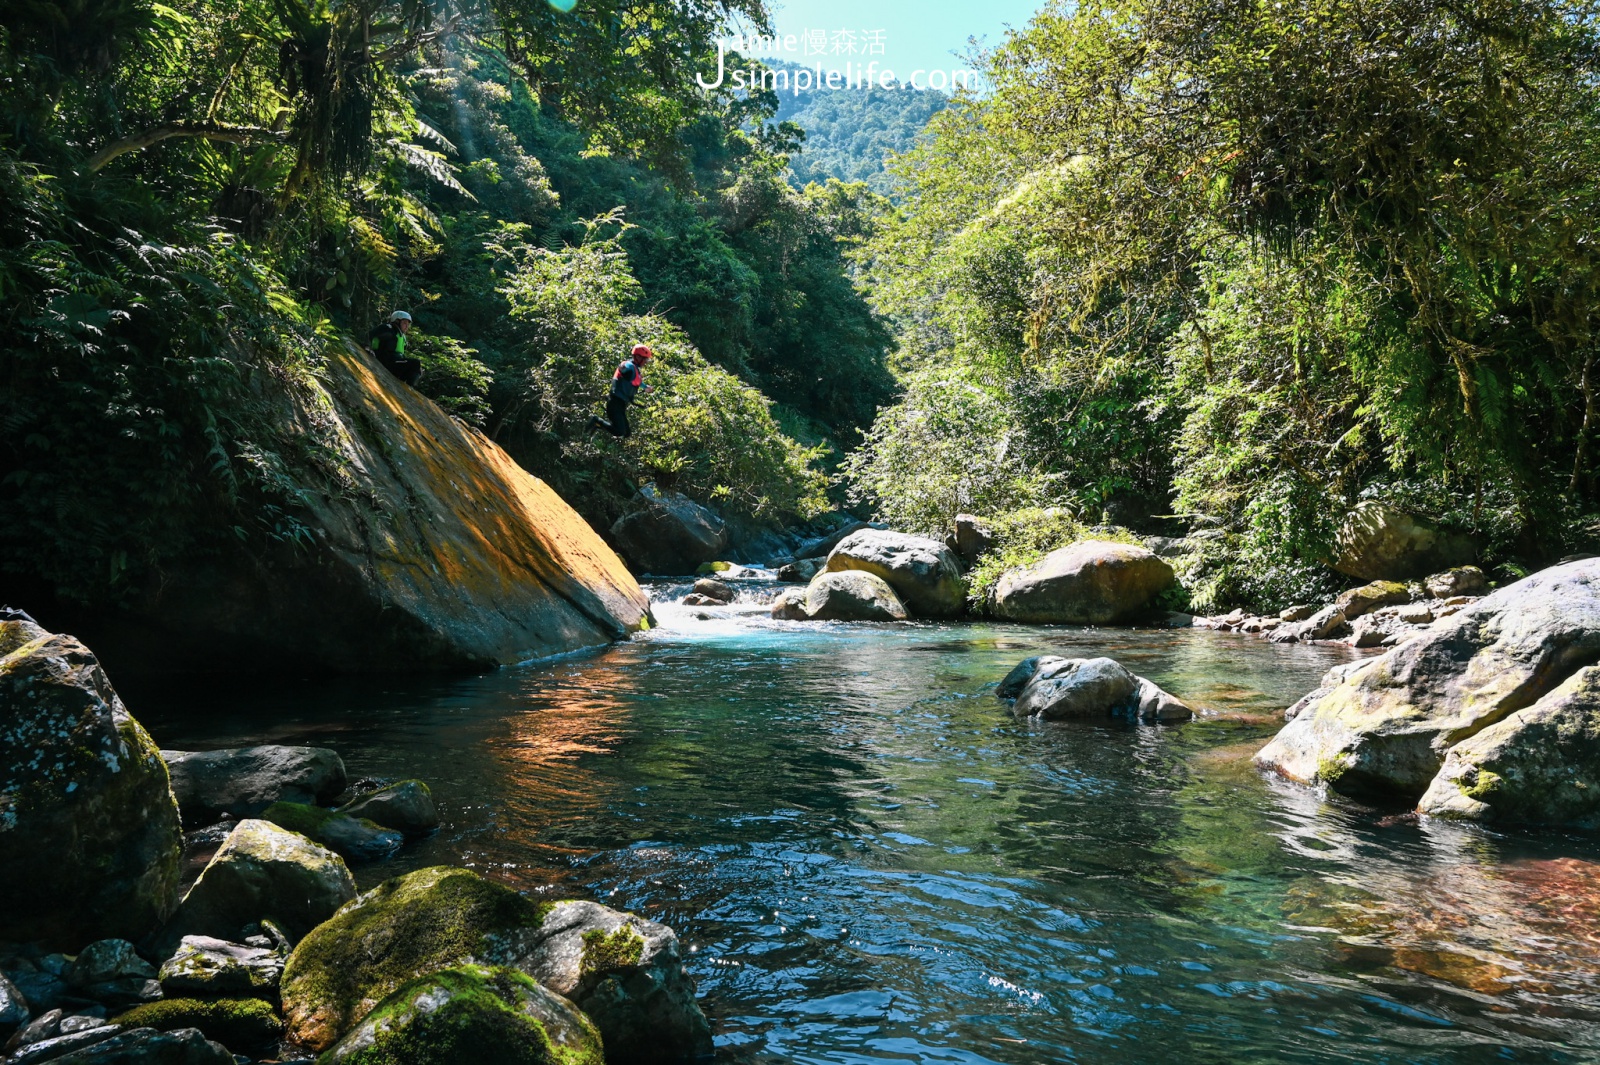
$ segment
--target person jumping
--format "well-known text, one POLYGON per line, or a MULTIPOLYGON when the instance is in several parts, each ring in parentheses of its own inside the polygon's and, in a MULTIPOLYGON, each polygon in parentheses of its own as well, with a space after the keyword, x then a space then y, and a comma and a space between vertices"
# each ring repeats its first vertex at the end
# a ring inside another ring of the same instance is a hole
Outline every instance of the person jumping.
POLYGON ((621 363, 614 373, 606 408, 606 419, 590 416, 587 427, 589 432, 601 427, 619 439, 625 439, 632 434, 627 415, 628 408, 641 391, 652 391, 652 386, 643 383, 642 368, 653 356, 652 350, 646 345, 640 344, 633 347, 629 358, 621 363))
POLYGON ((388 321, 375 329, 371 339, 371 349, 381 363, 396 377, 410 386, 415 386, 422 373, 421 361, 404 357, 408 333, 412 325, 411 314, 402 310, 397 310, 390 315, 388 321))

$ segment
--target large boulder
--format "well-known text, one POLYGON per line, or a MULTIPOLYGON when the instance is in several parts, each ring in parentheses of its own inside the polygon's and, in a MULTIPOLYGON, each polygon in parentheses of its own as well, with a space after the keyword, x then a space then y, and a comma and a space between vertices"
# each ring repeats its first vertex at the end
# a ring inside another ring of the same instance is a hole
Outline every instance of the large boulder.
POLYGON ((1148 609, 1154 599, 1176 582, 1174 571, 1166 562, 1142 546, 1090 539, 1056 550, 1036 564, 1004 573, 996 586, 992 603, 994 615, 1009 620, 1038 623, 1113 624, 1132 620, 1148 609))
POLYGON ((858 570, 820 573, 815 577, 804 592, 804 619, 814 621, 866 621, 881 622, 905 620, 908 615, 906 608, 894 591, 887 583, 873 574, 858 570))
POLYGON ((115 1025, 107 1025, 34 1044, 11 1059, 9 1065, 31 1065, 35 1062, 49 1062, 53 1065, 234 1065, 234 1057, 224 1046, 208 1040, 199 1030, 191 1028, 165 1032, 146 1027, 125 1030, 115 1025))
POLYGON ((1014 700, 1012 711, 1018 718, 1037 718, 1045 721, 1119 717, 1150 723, 1191 719, 1194 713, 1188 706, 1147 679, 1139 677, 1111 658, 1072 659, 1055 656, 1039 656, 1024 660, 1003 679, 996 693, 1000 698, 1014 700))
POLYGON ((334 347, 317 373, 264 380, 256 399, 286 442, 316 458, 300 464, 273 464, 271 476, 296 503, 297 535, 262 547, 244 543, 163 567, 119 614, 99 613, 80 631, 114 672, 227 673, 238 671, 375 672, 489 668, 607 643, 640 628, 648 616, 649 602, 616 553, 549 486, 517 465, 499 446, 406 386, 360 349, 334 347))
POLYGON ((73 950, 91 939, 117 936, 136 939, 148 933, 171 913, 178 896, 182 846, 181 826, 166 768, 152 739, 126 709, 94 655, 74 637, 49 633, 17 611, 0 620, 0 891, 0 940, 42 941, 73 950))
POLYGON ((195 1028, 208 1039, 232 1048, 260 1050, 274 1049, 282 1030, 282 1023, 271 1003, 259 998, 235 998, 205 999, 176 997, 137 1006, 112 1018, 112 1023, 131 1028, 148 1028, 166 1033, 195 1028))
POLYGON ((609 1050, 634 1046, 634 1053, 612 1059, 645 1062, 677 1061, 711 1051, 709 1027, 695 1000, 675 934, 664 926, 589 903, 537 904, 468 870, 440 866, 395 878, 369 891, 301 942, 292 954, 281 987, 290 1037, 315 1051, 331 1046, 372 1012, 379 1002, 412 980, 445 968, 466 964, 510 966, 569 997, 597 1022, 609 1050))
POLYGON ((161 940, 168 954, 186 936, 200 935, 223 939, 238 936, 243 928, 269 918, 294 939, 299 939, 335 914, 343 904, 355 897, 355 884, 343 860, 335 853, 298 834, 265 821, 250 819, 238 823, 184 898, 161 940))
POLYGON ((1477 544, 1468 536, 1447 531, 1418 516, 1379 502, 1369 501, 1358 505, 1347 516, 1337 533, 1333 567, 1341 573, 1367 581, 1413 579, 1442 568, 1474 562, 1478 552, 1477 544))
POLYGON ((958 564, 949 549, 936 540, 884 530, 863 529, 846 536, 828 554, 826 572, 863 571, 884 580, 914 616, 936 618, 958 616, 965 608, 965 587, 958 564))
MULTIPOLYGON (((462 1065, 469 1062, 502 1065, 603 1065, 607 1058, 594 1024, 570 1002, 520 972, 509 968, 462 965, 434 972, 407 983, 376 1005, 369 1014, 320 1059, 321 1065, 462 1065)), ((612 1055, 612 1062, 627 1060, 612 1055)))
POLYGON ((1548 569, 1498 591, 1437 622, 1379 658, 1335 668, 1316 689, 1289 710, 1290 721, 1256 757, 1257 763, 1290 779, 1350 792, 1375 792, 1414 800, 1422 796, 1443 766, 1449 749, 1537 702, 1582 667, 1600 661, 1600 560, 1586 560, 1548 569))
POLYGON ((171 773, 172 787, 185 822, 194 825, 210 824, 223 814, 239 818, 255 817, 274 802, 313 803, 329 801, 346 789, 347 774, 340 756, 328 748, 264 745, 250 747, 199 752, 161 751, 171 773))
POLYGON ((358 796, 338 811, 353 817, 368 819, 378 824, 410 836, 426 835, 439 827, 440 818, 429 787, 425 782, 418 780, 404 780, 358 796))
POLYGON ((1541 699, 1450 748, 1442 768, 1418 803, 1421 813, 1447 818, 1502 823, 1574 825, 1587 828, 1600 827, 1600 667, 1591 666, 1578 671, 1541 699))
POLYGON ((611 527, 611 536, 625 558, 639 571, 659 575, 692 575, 703 564, 717 560, 728 543, 727 525, 716 513, 679 493, 662 493, 649 484, 639 490, 644 507, 619 519, 611 527))

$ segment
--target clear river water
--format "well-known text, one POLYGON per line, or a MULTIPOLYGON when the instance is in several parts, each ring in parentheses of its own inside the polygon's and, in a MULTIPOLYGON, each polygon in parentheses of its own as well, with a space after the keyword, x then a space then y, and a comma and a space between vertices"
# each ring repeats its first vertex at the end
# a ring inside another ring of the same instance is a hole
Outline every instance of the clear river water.
POLYGON ((589 897, 673 925, 717 1033, 718 1063, 1580 1062, 1600 1059, 1600 838, 1570 833, 1502 833, 1423 822, 1264 778, 1248 758, 1278 726, 1277 713, 1353 652, 1203 631, 1100 630, 980 624, 808 625, 658 604, 660 628, 611 649, 469 678, 389 677, 130 691, 129 702, 163 747, 202 748, 264 741, 335 747, 355 777, 427 779, 439 800, 446 826, 387 863, 354 868, 362 887, 426 864, 457 863, 543 897, 589 897), (1184 726, 1016 723, 992 689, 1019 659, 1039 652, 1110 655, 1209 712, 1184 726))

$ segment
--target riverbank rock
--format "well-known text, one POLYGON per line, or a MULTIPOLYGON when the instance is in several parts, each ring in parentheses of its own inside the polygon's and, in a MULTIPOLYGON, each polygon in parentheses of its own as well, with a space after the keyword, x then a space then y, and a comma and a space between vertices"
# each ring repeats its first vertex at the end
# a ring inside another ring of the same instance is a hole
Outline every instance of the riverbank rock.
POLYGON ((209 825, 225 814, 238 818, 255 817, 274 802, 313 803, 329 801, 346 789, 347 773, 338 753, 322 748, 270 745, 200 752, 162 751, 184 821, 191 825, 209 825))
POLYGON ((402 986, 374 1007, 367 1017, 318 1060, 323 1065, 460 1065, 471 1062, 499 1065, 603 1065, 607 1059, 595 1026, 570 1002, 546 989, 527 976, 510 968, 463 965, 434 972, 402 986))
POLYGON ((966 565, 971 566, 992 547, 994 540, 992 528, 982 519, 972 514, 958 514, 953 521, 952 530, 945 543, 966 565))
POLYGON ((776 579, 781 582, 807 584, 826 566, 826 557, 794 560, 779 567, 776 571, 776 579))
POLYGON ((161 940, 168 954, 184 937, 200 935, 223 939, 239 935, 244 927, 270 918, 292 939, 299 939, 334 915, 343 904, 356 896, 354 882, 340 856, 298 834, 262 820, 249 819, 237 825, 184 898, 161 940))
POLYGON ((1010 571, 1001 576, 995 590, 992 610, 997 617, 1022 622, 1081 624, 1112 624, 1129 621, 1145 611, 1156 597, 1176 583, 1173 569, 1148 549, 1135 545, 1090 539, 1056 550, 1034 565, 1010 571))
POLYGON ((394 856, 404 843, 403 834, 366 819, 307 804, 279 802, 273 804, 260 814, 261 819, 302 835, 326 847, 345 858, 358 861, 378 861, 394 856))
POLYGON ((105 1025, 98 1028, 75 1033, 32 1045, 8 1061, 8 1065, 29 1065, 46 1062, 56 1065, 235 1065, 235 1058, 224 1046, 206 1039, 203 1033, 193 1028, 165 1032, 146 1027, 125 1030, 115 1025, 105 1025))
POLYGON ((141 957, 133 943, 119 939, 107 939, 92 942, 80 951, 66 975, 66 984, 84 997, 101 1002, 124 1004, 147 1001, 162 996, 156 968, 141 957))
POLYGON ((1272 631, 1269 638, 1272 642, 1291 643, 1304 640, 1319 640, 1335 638, 1350 630, 1343 609, 1336 604, 1330 604, 1301 621, 1282 624, 1272 631))
POLYGON ((368 892, 302 941, 291 956, 281 988, 290 1037, 313 1050, 324 1050, 369 1015, 378 1002, 412 980, 444 968, 466 964, 510 966, 571 999, 597 1024, 611 1053, 633 1046, 635 1052, 612 1059, 662 1063, 711 1052, 710 1028, 696 1003, 675 934, 667 927, 590 903, 537 904, 468 870, 440 866, 395 878, 368 892))
POLYGON ((638 571, 658 575, 692 575, 701 565, 719 559, 728 542, 727 526, 721 517, 680 493, 661 493, 652 485, 646 485, 638 492, 643 508, 618 519, 609 532, 622 554, 638 571))
POLYGON ((166 1033, 195 1028, 207 1039, 231 1048, 274 1049, 282 1030, 282 1022, 271 1004, 258 998, 198 999, 181 997, 165 999, 135 1007, 111 1019, 111 1023, 128 1028, 146 1028, 166 1033))
POLYGON ((7 1039, 19 1028, 27 1024, 31 1014, 29 1003, 22 993, 4 974, 0 972, 0 1041, 7 1039))
POLYGON ((424 836, 440 827, 440 817, 429 786, 421 780, 406 780, 389 785, 359 796, 340 808, 339 812, 357 818, 364 818, 409 836, 424 836))
POLYGON ((197 996, 205 997, 276 996, 286 959, 284 952, 271 948, 251 946, 206 936, 184 936, 176 952, 160 967, 158 978, 164 994, 174 997, 197 996))
POLYGON ((1462 566, 1427 577, 1423 583, 1429 595, 1437 599, 1448 599, 1459 596, 1480 596, 1487 591, 1487 580, 1482 570, 1476 566, 1462 566))
POLYGON ((1290 779, 1354 793, 1373 792, 1418 800, 1440 771, 1451 748, 1535 703, 1584 666, 1600 661, 1600 559, 1550 568, 1498 591, 1423 629, 1412 639, 1377 658, 1330 671, 1323 684, 1290 709, 1288 725, 1255 757, 1258 764, 1290 779))
POLYGON ((819 573, 802 593, 786 593, 774 601, 772 616, 788 620, 885 622, 905 620, 908 615, 907 609, 890 586, 875 575, 862 571, 844 571, 819 573))
POLYGON ((182 847, 181 827, 166 767, 151 737, 126 709, 94 654, 74 637, 49 633, 17 611, 0 621, 0 876, 0 940, 37 941, 71 949, 95 938, 144 936, 170 915, 177 901, 182 847))
POLYGON ((1335 601, 1347 621, 1353 621, 1382 607, 1410 603, 1412 598, 1409 588, 1404 583, 1389 581, 1373 581, 1366 585, 1341 593, 1335 601))
POLYGON ((944 545, 931 539, 882 530, 867 529, 857 531, 842 539, 827 557, 826 572, 861 571, 875 576, 887 584, 910 612, 918 617, 939 618, 958 616, 965 608, 965 586, 954 556, 944 545))
POLYGON ((286 498, 295 498, 305 536, 277 545, 240 546, 163 567, 125 611, 84 613, 80 632, 114 673, 377 672, 489 668, 608 643, 642 627, 650 603, 618 556, 549 486, 517 465, 498 445, 396 380, 368 354, 353 347, 330 347, 318 373, 262 382, 259 397, 287 441, 307 441, 320 458, 301 467, 272 466, 286 498))
POLYGON ((1422 813, 1445 818, 1511 824, 1552 824, 1588 828, 1600 827, 1600 666, 1583 668, 1541 699, 1450 748, 1443 767, 1417 805, 1422 813))
POLYGON ((1147 679, 1139 677, 1111 658, 1074 659, 1055 656, 1039 656, 1024 660, 1003 679, 996 692, 1002 700, 1014 700, 1012 710, 1017 717, 1046 720, 1091 719, 1121 717, 1149 723, 1189 720, 1194 716, 1191 708, 1147 679))
POLYGON ((1367 581, 1384 580, 1397 581, 1415 578, 1439 569, 1474 562, 1478 552, 1477 544, 1469 537, 1445 530, 1424 519, 1383 503, 1369 501, 1358 505, 1346 518, 1337 534, 1333 567, 1341 573, 1367 581))

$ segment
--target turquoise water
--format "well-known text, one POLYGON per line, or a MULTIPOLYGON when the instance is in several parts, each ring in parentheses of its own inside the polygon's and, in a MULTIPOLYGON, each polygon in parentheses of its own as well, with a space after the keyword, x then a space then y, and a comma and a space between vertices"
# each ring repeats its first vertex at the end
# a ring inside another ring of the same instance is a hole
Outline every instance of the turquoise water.
POLYGON ((978 624, 802 625, 663 606, 660 630, 609 650, 475 678, 323 681, 254 692, 231 686, 129 693, 134 710, 166 748, 302 741, 338 748, 354 776, 427 778, 440 800, 446 827, 389 863, 355 869, 364 887, 406 869, 449 861, 548 897, 591 897, 671 924, 681 934, 725 1062, 1570 1062, 1600 1060, 1600 841, 1579 834, 1507 835, 1425 823, 1263 779, 1247 759, 1276 728, 1273 716, 1352 651, 1289 646, 1220 633, 1076 630, 978 624), (1026 725, 1013 722, 991 689, 1017 660, 1041 652, 1109 654, 1212 713, 1186 726, 1026 725))

